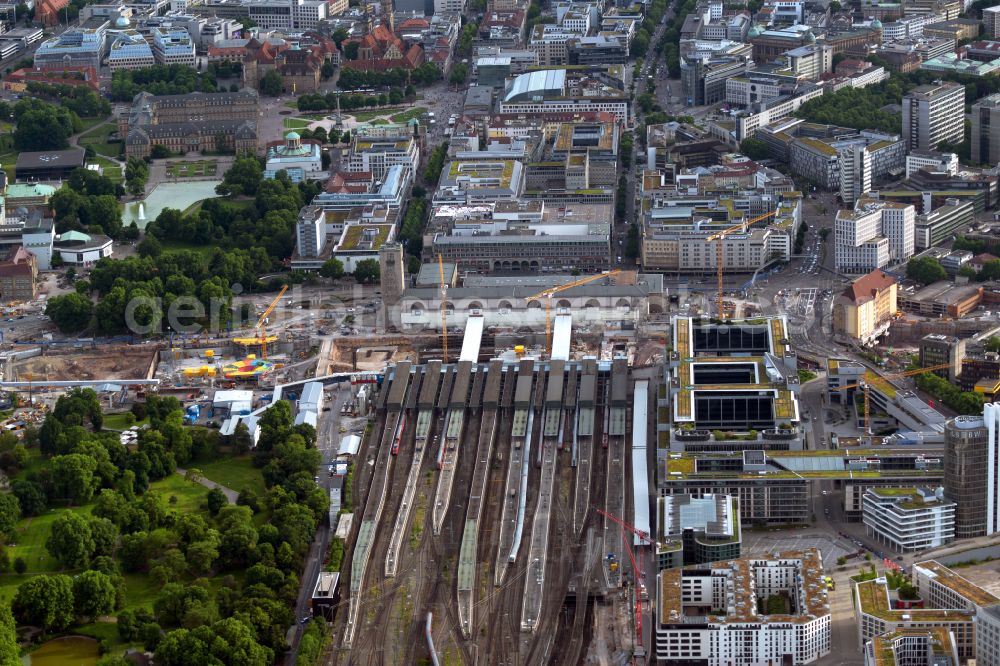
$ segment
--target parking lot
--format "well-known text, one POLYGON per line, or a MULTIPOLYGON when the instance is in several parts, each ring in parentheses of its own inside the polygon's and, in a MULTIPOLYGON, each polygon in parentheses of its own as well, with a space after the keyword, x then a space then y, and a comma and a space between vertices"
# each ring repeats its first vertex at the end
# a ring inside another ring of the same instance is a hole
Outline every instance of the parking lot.
POLYGON ((821 553, 824 565, 828 570, 834 567, 838 558, 858 551, 858 547, 850 539, 837 536, 818 533, 796 535, 786 532, 780 532, 759 534, 750 532, 743 534, 743 555, 761 555, 777 552, 796 551, 812 548, 818 549, 821 553))

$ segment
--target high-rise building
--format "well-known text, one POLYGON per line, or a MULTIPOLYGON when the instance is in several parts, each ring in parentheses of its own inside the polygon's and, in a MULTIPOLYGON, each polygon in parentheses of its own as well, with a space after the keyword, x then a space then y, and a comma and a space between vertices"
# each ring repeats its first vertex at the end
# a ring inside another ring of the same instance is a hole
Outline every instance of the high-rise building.
POLYGON ((843 273, 865 273, 907 260, 914 254, 914 241, 915 208, 911 205, 863 198, 857 202, 854 210, 838 211, 835 223, 835 241, 836 271, 843 273))
POLYGON ((982 15, 986 31, 990 36, 995 37, 1000 36, 1000 6, 994 6, 992 7, 984 8, 982 11, 982 15))
POLYGON ((1000 161, 1000 94, 994 94, 978 100, 971 107, 971 160, 976 163, 993 164, 1000 161))
POLYGON ((380 275, 380 283, 382 294, 384 321, 388 324, 392 309, 399 304, 406 286, 403 259, 404 254, 402 246, 396 242, 391 242, 383 245, 379 251, 380 275))
POLYGON ((983 416, 959 416, 948 421, 945 426, 944 480, 946 497, 956 503, 955 524, 955 536, 960 539, 992 534, 998 530, 997 483, 998 437, 1000 433, 1000 405, 986 404, 983 416))
POLYGON ((872 183, 872 166, 871 153, 866 145, 856 143, 848 147, 839 157, 841 169, 841 179, 840 192, 842 200, 846 203, 853 204, 857 199, 871 191, 872 183))
POLYGON ((942 142, 960 144, 964 137, 964 115, 965 87, 951 81, 920 86, 903 97, 903 133, 909 150, 936 150, 942 142))

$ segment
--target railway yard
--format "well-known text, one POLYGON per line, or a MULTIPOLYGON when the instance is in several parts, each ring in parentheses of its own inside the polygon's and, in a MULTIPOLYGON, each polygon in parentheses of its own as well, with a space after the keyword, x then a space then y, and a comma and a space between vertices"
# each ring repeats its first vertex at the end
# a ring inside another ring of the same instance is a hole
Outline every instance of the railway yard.
MULTIPOLYGON (((342 573, 341 597, 334 625, 334 664, 430 663, 431 645, 440 663, 536 664, 576 663, 592 649, 612 654, 637 648, 627 619, 634 577, 623 549, 622 529, 597 510, 631 521, 634 513, 648 517, 648 509, 632 509, 631 471, 625 456, 632 450, 633 412, 645 421, 646 406, 634 408, 633 380, 626 361, 519 360, 515 361, 398 363, 388 369, 377 401, 374 424, 365 437, 355 465, 355 513, 342 573), (594 646, 595 616, 603 618, 600 646, 594 646)), ((637 440, 646 442, 645 422, 637 440)), ((646 478, 638 483, 646 493, 646 478)))

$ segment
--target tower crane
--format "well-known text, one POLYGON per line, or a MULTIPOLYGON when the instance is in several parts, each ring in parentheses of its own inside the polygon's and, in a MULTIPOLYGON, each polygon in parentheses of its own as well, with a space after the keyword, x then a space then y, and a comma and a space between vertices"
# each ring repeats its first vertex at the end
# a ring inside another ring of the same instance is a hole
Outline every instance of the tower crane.
POLYGON ((775 215, 777 211, 775 210, 753 218, 713 234, 706 238, 706 242, 716 241, 716 250, 717 294, 717 315, 720 320, 726 318, 723 310, 724 292, 724 273, 723 264, 724 254, 723 250, 725 237, 732 233, 745 232, 754 224, 775 215))
POLYGON ((930 372, 951 367, 952 363, 945 363, 925 367, 903 372, 884 375, 878 375, 866 371, 865 379, 857 383, 836 388, 840 391, 858 388, 864 389, 864 428, 865 436, 870 439, 872 435, 870 424, 870 388, 872 384, 888 385, 888 380, 899 378, 924 374, 930 372), (867 378, 870 373, 871 379, 867 378))
POLYGON ((449 351, 448 348, 448 338, 447 315, 446 302, 447 286, 446 282, 442 255, 438 253, 438 263, 440 279, 440 313, 442 326, 443 340, 443 363, 447 364, 449 351))
POLYGON ((258 322, 254 325, 254 331, 258 334, 254 337, 246 338, 234 338, 235 343, 245 345, 260 345, 261 349, 261 359, 267 359, 267 343, 278 340, 276 335, 268 336, 266 330, 267 320, 269 316, 273 311, 288 288, 287 284, 282 287, 277 295, 268 306, 259 318, 258 322))
POLYGON ((622 272, 619 268, 578 279, 564 284, 549 288, 531 296, 525 298, 525 302, 528 303, 545 299, 546 321, 546 354, 551 355, 551 300, 552 296, 563 291, 579 286, 587 284, 601 278, 614 276, 622 272))
POLYGON ((640 545, 651 542, 647 533, 638 529, 621 519, 595 506, 596 512, 615 523, 621 528, 624 549, 628 555, 632 568, 637 591, 636 596, 635 621, 636 629, 636 646, 644 650, 642 623, 642 603, 644 599, 648 598, 644 578, 644 573, 638 566, 631 546, 626 535, 630 532, 640 538, 640 545))

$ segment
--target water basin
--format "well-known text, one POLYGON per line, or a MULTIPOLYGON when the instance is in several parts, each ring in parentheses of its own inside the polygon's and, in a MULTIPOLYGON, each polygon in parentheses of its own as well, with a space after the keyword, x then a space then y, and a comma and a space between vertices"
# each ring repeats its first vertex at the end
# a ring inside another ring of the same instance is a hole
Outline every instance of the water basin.
POLYGON ((147 197, 140 201, 127 203, 122 214, 123 225, 128 226, 134 221, 140 229, 144 229, 148 221, 155 219, 165 208, 175 208, 183 211, 193 204, 204 199, 217 197, 215 188, 222 180, 205 180, 207 181, 169 182, 158 184, 147 197))

